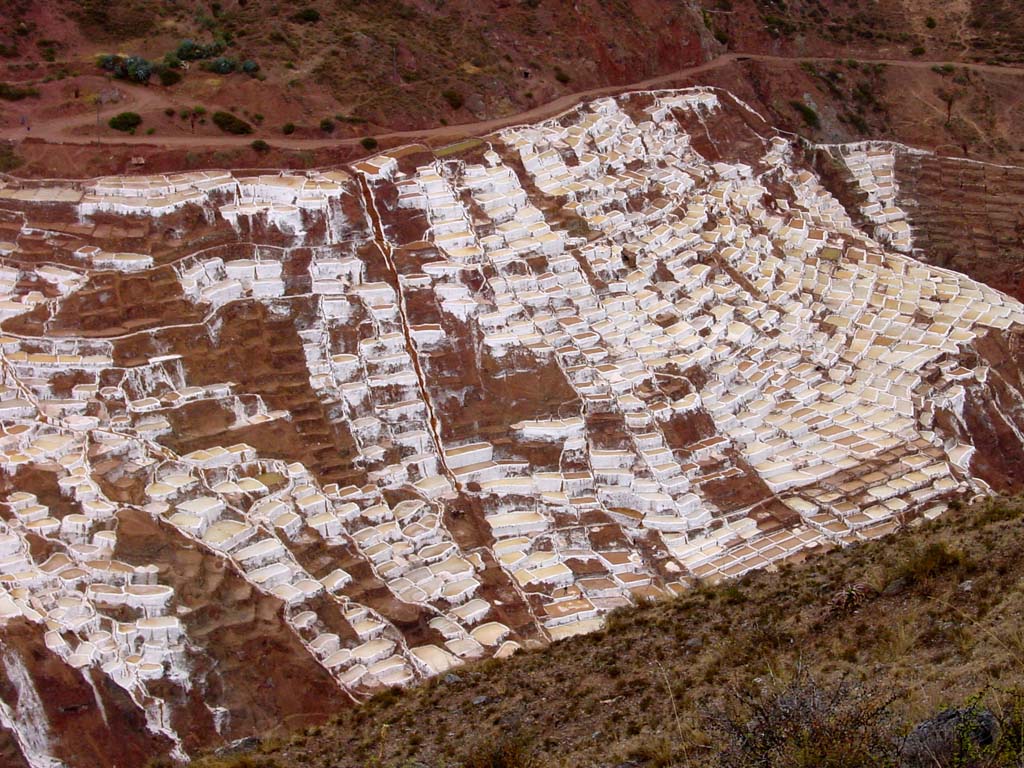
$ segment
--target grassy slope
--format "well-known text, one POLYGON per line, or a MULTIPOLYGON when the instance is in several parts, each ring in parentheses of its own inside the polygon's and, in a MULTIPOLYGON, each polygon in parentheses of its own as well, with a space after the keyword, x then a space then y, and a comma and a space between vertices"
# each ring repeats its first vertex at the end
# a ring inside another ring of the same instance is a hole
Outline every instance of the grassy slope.
POLYGON ((792 678, 798 667, 826 690, 846 679, 895 697, 892 712, 897 731, 979 694, 998 713, 1011 692, 1024 688, 1024 595, 1021 591, 1024 501, 995 500, 950 513, 942 520, 882 540, 823 555, 801 565, 710 588, 698 587, 683 597, 613 614, 604 632, 566 641, 501 662, 490 661, 461 668, 454 675, 405 691, 385 691, 363 708, 338 713, 328 725, 282 738, 267 738, 256 753, 204 762, 202 766, 448 766, 479 765, 536 766, 707 765, 721 744, 720 735, 708 732, 707 713, 734 699, 724 691, 745 691, 792 678), (513 743, 513 756, 504 763, 473 761, 483 755, 492 760, 494 745, 513 743), (841 608, 843 590, 855 584, 863 595, 852 608, 841 608))

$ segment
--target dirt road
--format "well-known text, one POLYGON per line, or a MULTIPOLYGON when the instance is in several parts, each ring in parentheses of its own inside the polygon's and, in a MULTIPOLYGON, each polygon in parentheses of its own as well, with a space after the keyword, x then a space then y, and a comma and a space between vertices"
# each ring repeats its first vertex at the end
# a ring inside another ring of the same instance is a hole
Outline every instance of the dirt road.
MULTIPOLYGON (((668 86, 675 82, 744 61, 779 63, 805 62, 812 63, 833 63, 835 57, 787 57, 757 54, 729 53, 704 63, 630 84, 600 87, 572 93, 515 115, 474 122, 423 129, 381 132, 373 134, 376 139, 392 143, 396 140, 443 140, 483 135, 514 124, 540 121, 560 113, 587 99, 636 90, 646 90, 668 86)), ((20 126, 0 130, 0 139, 15 139, 34 138, 54 143, 75 144, 97 144, 96 136, 72 133, 76 129, 95 124, 95 116, 77 115, 33 125, 30 133, 20 126)), ((254 136, 199 136, 188 134, 179 136, 136 136, 100 137, 99 142, 106 145, 141 145, 161 147, 235 147, 249 145, 254 136)), ((949 65, 986 73, 1018 77, 1024 75, 1024 68, 959 62, 881 59, 862 60, 901 68, 924 69, 949 65)), ((273 146, 290 149, 312 149, 357 145, 362 137, 309 139, 282 137, 270 138, 273 146)), ((125 85, 125 89, 134 99, 126 105, 137 109, 163 108, 172 104, 158 91, 125 85)))

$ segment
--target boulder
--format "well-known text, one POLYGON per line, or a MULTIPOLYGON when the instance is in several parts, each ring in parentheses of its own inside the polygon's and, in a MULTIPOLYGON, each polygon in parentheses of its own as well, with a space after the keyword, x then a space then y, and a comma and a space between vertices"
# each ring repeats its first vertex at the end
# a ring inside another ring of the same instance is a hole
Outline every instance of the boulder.
POLYGON ((963 708, 950 708, 915 726, 905 739, 902 752, 904 768, 944 768, 961 765, 965 757, 977 753, 977 749, 992 745, 998 737, 999 725, 992 713, 986 709, 972 706, 963 708))

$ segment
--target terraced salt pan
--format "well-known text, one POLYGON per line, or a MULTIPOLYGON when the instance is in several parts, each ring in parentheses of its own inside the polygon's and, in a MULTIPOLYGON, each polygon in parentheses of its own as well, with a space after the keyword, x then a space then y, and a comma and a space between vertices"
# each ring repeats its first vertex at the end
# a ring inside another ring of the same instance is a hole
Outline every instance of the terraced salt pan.
MULTIPOLYGON (((190 407, 220 405, 233 417, 228 432, 304 416, 250 398, 233 382, 195 384, 180 355, 164 349, 126 370, 108 346, 81 338, 1 338, 0 470, 34 467, 53 474, 72 511, 52 510, 24 491, 6 497, 8 525, 0 533, 0 621, 23 617, 46 628, 46 647, 80 671, 98 667, 140 704, 152 728, 169 732, 171 718, 150 684, 188 678, 178 659, 191 641, 176 611, 176 597, 152 569, 112 561, 122 502, 108 498, 91 478, 97 458, 143 472, 141 510, 238 574, 258 592, 280 600, 283 620, 315 662, 353 697, 447 671, 467 658, 508 656, 522 646, 596 630, 607 612, 637 599, 682 590, 690 576, 715 580, 786 562, 812 549, 876 537, 917 516, 934 517, 952 495, 985 488, 973 475, 969 435, 942 432, 943 415, 959 417, 988 372, 967 361, 980 335, 1024 328, 1021 304, 954 272, 924 266, 905 254, 912 242, 896 200, 890 149, 855 147, 841 151, 869 203, 860 213, 877 227, 864 233, 810 170, 794 165, 795 147, 767 130, 750 156, 709 160, 697 150, 729 111, 745 108, 720 91, 698 89, 601 99, 546 123, 503 130, 480 157, 412 165, 383 153, 346 172, 235 177, 225 172, 104 179, 80 187, 0 190, 4 205, 77 205, 76 213, 163 216, 190 205, 255 238, 264 226, 297 244, 202 251, 172 265, 185 297, 204 308, 203 332, 219 332, 222 312, 259 304, 296 326, 295 363, 314 400, 352 439, 350 460, 359 484, 324 483, 302 463, 272 459, 237 439, 177 454, 155 440, 175 437, 175 420, 190 407), (487 423, 447 440, 443 413, 425 381, 435 360, 453 352, 487 361, 503 374, 525 361, 554 367, 576 398, 557 412, 516 417, 500 432, 487 423), (362 206, 385 265, 360 242, 338 242, 340 201, 347 194, 362 206), (422 617, 430 639, 404 636, 389 614, 422 617), (25 536, 43 536, 56 554, 35 563, 25 536), (380 611, 361 603, 365 587, 353 573, 371 573, 380 611), (304 236, 324 222, 327 241, 297 255, 304 236), (401 242, 406 216, 425 222, 414 243, 401 242), (53 382, 73 373, 70 395, 56 396, 53 382), (342 550, 358 564, 351 573, 336 560, 342 550), (310 308, 298 323, 290 307, 301 300, 310 308), (307 546, 323 554, 314 567, 304 555, 307 546), (112 616, 125 607, 137 612, 130 622, 112 616), (426 259, 404 263, 412 246, 426 259)), ((0 315, 11 317, 74 297, 92 269, 148 274, 153 258, 76 244, 67 266, 0 269, 0 315), (23 288, 27 278, 46 284, 46 293, 23 288)), ((0 248, 0 258, 19 258, 17 240, 0 248)))

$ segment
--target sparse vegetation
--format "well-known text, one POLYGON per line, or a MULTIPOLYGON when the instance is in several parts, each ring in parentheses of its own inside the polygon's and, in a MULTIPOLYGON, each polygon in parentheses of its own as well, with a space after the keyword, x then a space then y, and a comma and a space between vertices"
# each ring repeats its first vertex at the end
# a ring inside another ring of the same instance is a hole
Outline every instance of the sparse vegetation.
POLYGON ((481 739, 472 745, 460 762, 461 768, 539 768, 540 765, 527 739, 519 735, 502 734, 498 739, 481 739))
POLYGON ((14 146, 13 142, 0 142, 0 173, 8 173, 23 165, 24 159, 15 152, 14 146))
POLYGON ((38 88, 15 85, 4 82, 0 82, 0 99, 8 101, 19 101, 26 98, 39 96, 38 88))
POLYGON ((463 105, 464 101, 462 96, 458 91, 451 89, 447 89, 442 92, 442 96, 448 104, 453 110, 459 110, 463 105))
POLYGON ((801 116, 805 124, 812 129, 816 129, 820 128, 820 119, 817 112, 813 108, 802 101, 794 100, 789 103, 801 116))
POLYGON ((321 18, 320 12, 314 8, 308 7, 299 11, 292 15, 291 20, 300 23, 307 23, 309 24, 319 22, 321 18))
POLYGON ((952 549, 944 542, 931 542, 919 548, 913 549, 902 563, 897 567, 896 576, 912 584, 920 584, 950 570, 963 568, 967 565, 963 556, 960 552, 952 549))

